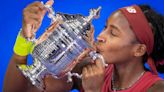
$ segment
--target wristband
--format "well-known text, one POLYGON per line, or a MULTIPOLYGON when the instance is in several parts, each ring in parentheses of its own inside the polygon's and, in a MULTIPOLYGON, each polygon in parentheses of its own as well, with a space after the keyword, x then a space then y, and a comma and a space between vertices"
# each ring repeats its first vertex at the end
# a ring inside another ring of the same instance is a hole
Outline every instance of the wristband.
POLYGON ((32 47, 33 47, 33 43, 31 41, 27 41, 22 35, 21 37, 21 31, 20 31, 17 36, 16 41, 14 46, 14 50, 15 54, 19 55, 20 56, 26 56, 31 52, 32 52, 31 46, 32 47))

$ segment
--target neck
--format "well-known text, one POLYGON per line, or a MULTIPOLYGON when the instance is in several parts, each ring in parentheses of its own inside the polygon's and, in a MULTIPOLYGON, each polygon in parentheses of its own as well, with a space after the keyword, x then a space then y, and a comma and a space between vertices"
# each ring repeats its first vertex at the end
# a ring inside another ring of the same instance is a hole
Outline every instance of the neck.
POLYGON ((138 81, 139 78, 143 76, 142 75, 144 72, 145 71, 144 68, 142 61, 142 59, 135 59, 135 60, 124 63, 119 64, 115 64, 114 67, 113 77, 114 79, 114 83, 113 87, 114 86, 117 88, 128 88, 133 85, 136 81, 138 81))

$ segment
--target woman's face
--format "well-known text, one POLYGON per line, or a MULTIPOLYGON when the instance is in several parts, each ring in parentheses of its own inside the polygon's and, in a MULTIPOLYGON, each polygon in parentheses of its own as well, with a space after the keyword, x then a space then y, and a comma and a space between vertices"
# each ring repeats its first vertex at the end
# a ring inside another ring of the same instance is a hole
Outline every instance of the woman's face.
POLYGON ((119 11, 117 11, 111 15, 107 21, 106 25, 104 29, 100 34, 97 39, 98 39, 97 46, 96 44, 97 50, 98 52, 103 55, 104 58, 108 64, 113 63, 123 63, 127 61, 131 61, 132 58, 133 60, 134 54, 134 50, 135 44, 133 43, 137 43, 137 41, 135 35, 130 27, 130 26, 125 16, 119 11))

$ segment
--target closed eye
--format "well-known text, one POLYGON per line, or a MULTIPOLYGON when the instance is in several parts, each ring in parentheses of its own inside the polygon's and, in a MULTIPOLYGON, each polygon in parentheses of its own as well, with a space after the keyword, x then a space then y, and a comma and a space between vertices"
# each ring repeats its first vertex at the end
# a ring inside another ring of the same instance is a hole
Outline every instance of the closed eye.
POLYGON ((113 32, 112 28, 110 31, 110 33, 112 36, 116 36, 113 32))
POLYGON ((118 36, 120 32, 118 28, 115 26, 114 25, 110 25, 110 34, 114 36, 118 36))

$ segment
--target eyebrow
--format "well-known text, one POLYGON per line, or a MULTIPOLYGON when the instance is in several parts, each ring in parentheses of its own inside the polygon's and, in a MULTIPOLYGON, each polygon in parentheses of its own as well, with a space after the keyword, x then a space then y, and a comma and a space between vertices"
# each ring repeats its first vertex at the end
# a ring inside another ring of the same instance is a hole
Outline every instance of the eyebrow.
POLYGON ((119 31, 121 30, 116 26, 112 24, 110 24, 111 27, 119 31))
MULTIPOLYGON (((109 24, 109 26, 119 31, 121 30, 116 26, 112 24, 109 24)), ((108 19, 106 19, 106 25, 108 25, 108 19)))
MULTIPOLYGON (((111 27, 120 31, 118 27, 112 24, 109 24, 110 27, 111 25, 111 27)), ((106 19, 106 25, 108 25, 108 19, 106 19)))

